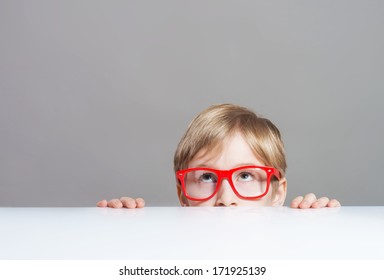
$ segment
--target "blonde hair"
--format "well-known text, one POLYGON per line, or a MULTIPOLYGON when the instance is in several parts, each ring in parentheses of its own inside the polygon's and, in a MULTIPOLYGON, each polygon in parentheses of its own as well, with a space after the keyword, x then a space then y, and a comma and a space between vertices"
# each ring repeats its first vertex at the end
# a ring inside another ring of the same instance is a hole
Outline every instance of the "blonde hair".
POLYGON ((231 104, 219 104, 210 107, 203 111, 194 118, 179 143, 174 156, 174 168, 175 172, 187 168, 189 163, 200 151, 210 152, 218 150, 221 151, 221 145, 224 140, 235 132, 240 132, 253 151, 256 157, 264 164, 275 168, 280 171, 281 177, 285 177, 285 173, 287 166, 285 155, 284 147, 279 130, 270 120, 259 117, 252 111, 244 107, 231 104))

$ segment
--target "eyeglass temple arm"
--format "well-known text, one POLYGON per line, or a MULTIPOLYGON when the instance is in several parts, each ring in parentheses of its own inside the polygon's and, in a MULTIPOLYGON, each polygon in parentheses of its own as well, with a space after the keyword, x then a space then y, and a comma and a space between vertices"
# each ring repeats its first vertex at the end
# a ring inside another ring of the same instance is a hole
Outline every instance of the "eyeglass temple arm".
POLYGON ((281 175, 280 171, 276 169, 273 169, 273 175, 279 180, 280 180, 282 176, 281 175))

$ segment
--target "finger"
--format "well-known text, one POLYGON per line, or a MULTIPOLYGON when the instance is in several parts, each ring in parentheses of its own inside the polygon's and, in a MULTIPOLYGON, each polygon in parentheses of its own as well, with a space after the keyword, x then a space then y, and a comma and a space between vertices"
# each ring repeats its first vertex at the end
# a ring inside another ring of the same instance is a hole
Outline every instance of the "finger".
POLYGON ((303 209, 310 208, 312 204, 316 201, 316 196, 312 193, 308 193, 310 194, 305 195, 303 201, 299 204, 299 208, 303 209))
POLYGON ((329 201, 330 201, 329 198, 325 197, 322 197, 320 198, 312 204, 312 208, 321 208, 326 207, 329 201))
POLYGON ((121 197, 120 200, 122 203, 123 207, 125 207, 129 209, 137 208, 136 207, 136 202, 133 198, 129 197, 121 197))
POLYGON ((97 207, 107 207, 107 203, 108 204, 106 200, 102 200, 98 202, 97 202, 96 206, 97 204, 97 207))
POLYGON ((304 199, 303 196, 299 196, 295 198, 294 198, 291 203, 290 207, 293 208, 298 208, 299 205, 302 201, 304 199))
POLYGON ((123 207, 122 202, 118 199, 113 199, 109 201, 108 202, 107 206, 111 208, 121 208, 123 207))
POLYGON ((134 201, 136 201, 136 204, 137 208, 143 208, 145 206, 145 202, 144 199, 140 198, 138 198, 134 201))
POLYGON ((340 207, 341 205, 339 201, 335 199, 330 200, 327 204, 327 207, 340 207))

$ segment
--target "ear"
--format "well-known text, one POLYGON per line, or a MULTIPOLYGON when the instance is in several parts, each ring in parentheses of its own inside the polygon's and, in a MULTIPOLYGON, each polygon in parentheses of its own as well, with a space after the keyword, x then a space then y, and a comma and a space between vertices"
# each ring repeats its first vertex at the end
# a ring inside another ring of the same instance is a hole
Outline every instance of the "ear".
POLYGON ((287 181, 285 177, 281 179, 280 179, 278 188, 277 189, 273 198, 272 199, 272 206, 282 206, 284 203, 286 197, 287 189, 287 181))
POLYGON ((180 183, 176 185, 177 189, 177 193, 180 203, 181 206, 188 206, 188 202, 183 193, 181 189, 180 183))

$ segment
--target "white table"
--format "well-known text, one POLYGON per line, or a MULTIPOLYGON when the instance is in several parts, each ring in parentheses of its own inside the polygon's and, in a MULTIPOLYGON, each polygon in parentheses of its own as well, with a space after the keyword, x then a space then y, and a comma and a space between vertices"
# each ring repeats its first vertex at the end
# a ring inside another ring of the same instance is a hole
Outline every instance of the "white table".
POLYGON ((333 260, 384 259, 384 207, 343 207, 335 209, 313 209, 301 210, 284 207, 279 208, 267 207, 255 208, 241 207, 225 208, 203 207, 149 207, 141 209, 74 208, 0 208, 0 259, 6 260, 31 259, 211 259, 329 259, 333 260))

